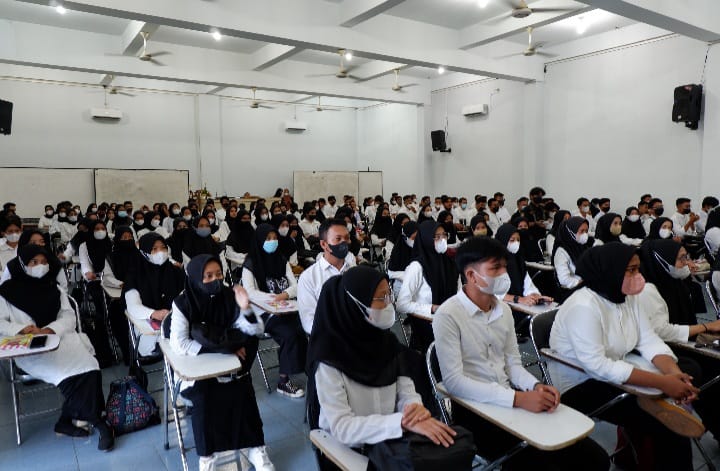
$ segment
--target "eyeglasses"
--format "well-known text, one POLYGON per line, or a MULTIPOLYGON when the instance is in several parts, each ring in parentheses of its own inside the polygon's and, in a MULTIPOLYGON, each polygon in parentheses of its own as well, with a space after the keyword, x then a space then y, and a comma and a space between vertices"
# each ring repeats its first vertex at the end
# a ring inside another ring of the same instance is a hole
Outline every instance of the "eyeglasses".
POLYGON ((441 233, 443 234, 437 234, 434 236, 434 240, 448 239, 448 235, 445 233, 441 233))
POLYGON ((686 254, 682 256, 677 259, 681 262, 687 262, 691 261, 690 255, 686 254))
POLYGON ((387 305, 391 304, 395 302, 395 298, 392 292, 387 292, 383 297, 379 298, 372 298, 372 301, 382 301, 387 305))

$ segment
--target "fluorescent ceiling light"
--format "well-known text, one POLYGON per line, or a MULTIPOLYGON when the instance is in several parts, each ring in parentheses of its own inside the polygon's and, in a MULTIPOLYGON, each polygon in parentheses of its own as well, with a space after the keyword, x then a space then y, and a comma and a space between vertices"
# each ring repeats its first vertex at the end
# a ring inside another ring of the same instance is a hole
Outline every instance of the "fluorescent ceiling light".
POLYGON ((484 8, 488 6, 489 0, 478 0, 478 7, 480 8, 484 8))
POLYGON ((345 60, 350 61, 352 60, 353 56, 352 52, 348 51, 346 51, 344 55, 345 60))
POLYGON ((438 74, 444 74, 445 72, 445 68, 443 66, 439 66, 437 70, 438 74))
POLYGON ((213 31, 211 34, 214 40, 219 41, 222 39, 222 36, 220 32, 218 31, 213 31))
POLYGON ((55 9, 59 14, 63 15, 67 13, 67 9, 62 5, 60 4, 55 7, 55 9))

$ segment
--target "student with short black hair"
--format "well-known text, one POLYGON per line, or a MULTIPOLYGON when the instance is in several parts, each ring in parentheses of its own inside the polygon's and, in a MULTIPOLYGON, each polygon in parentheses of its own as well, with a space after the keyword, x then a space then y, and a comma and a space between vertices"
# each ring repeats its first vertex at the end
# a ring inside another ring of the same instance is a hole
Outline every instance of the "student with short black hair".
POLYGON ((671 217, 673 224, 673 231, 676 236, 679 237, 693 236, 697 234, 695 227, 695 223, 701 218, 691 210, 691 200, 688 198, 682 197, 676 199, 676 206, 677 210, 671 217))
POLYGON ((699 218, 696 222, 695 225, 696 232, 701 234, 706 232, 706 228, 705 228, 708 216, 710 212, 720 205, 720 201, 716 197, 712 196, 707 196, 703 198, 701 205, 701 209, 698 214, 699 218))
POLYGON ((22 234, 23 228, 22 221, 19 217, 12 215, 0 220, 0 233, 2 237, 0 240, 0 270, 4 269, 7 265, 9 261, 16 257, 18 245, 22 234))
MULTIPOLYGON (((506 270, 507 250, 501 242, 483 237, 471 237, 459 247, 455 257, 455 262, 463 280, 463 287, 438 308, 433 322, 438 360, 444 384, 452 396, 505 407, 518 407, 533 412, 553 412, 560 403, 560 394, 555 387, 541 383, 523 367, 515 335, 514 322, 509 306, 497 299, 507 291, 512 282, 506 270)), ((606 452, 592 440, 586 438, 573 445, 558 451, 548 452, 527 447, 503 464, 503 469, 577 470, 582 469, 603 471, 609 469, 610 463, 606 452)), ((480 455, 490 460, 498 459, 522 440, 454 402, 452 410, 455 423, 472 431, 480 455)))
POLYGON ((664 208, 663 201, 659 198, 652 198, 648 203, 648 213, 647 217, 643 222, 643 226, 645 230, 648 235, 650 234, 650 227, 654 220, 660 217, 664 214, 664 208))

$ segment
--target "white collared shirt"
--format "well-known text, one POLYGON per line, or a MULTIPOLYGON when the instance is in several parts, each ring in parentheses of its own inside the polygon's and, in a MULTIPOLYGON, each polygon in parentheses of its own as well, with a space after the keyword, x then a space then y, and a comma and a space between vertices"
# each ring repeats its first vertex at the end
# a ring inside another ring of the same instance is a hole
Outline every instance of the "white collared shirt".
POLYGON ((316 262, 302 273, 298 281, 297 294, 298 310, 303 328, 308 335, 312 332, 312 328, 314 321, 315 312, 320 293, 325 282, 331 277, 342 274, 350 268, 356 265, 355 257, 350 251, 345 259, 344 263, 340 270, 328 262, 323 254, 321 255, 316 262))
MULTIPOLYGON (((496 234, 498 229, 503 223, 502 219, 498 211, 497 213, 494 213, 488 209, 484 212, 488 215, 488 220, 487 224, 493 232, 493 234, 496 234)), ((473 229, 475 228, 470 228, 473 229)))
POLYGON ((511 216, 507 209, 503 206, 501 207, 500 207, 497 214, 503 224, 509 222, 511 218, 511 216))
POLYGON ((647 217, 643 220, 642 224, 644 229, 646 233, 646 235, 649 235, 652 222, 656 219, 656 217, 651 215, 647 215, 647 217))
POLYGON ((422 265, 416 261, 412 261, 406 268, 404 273, 402 286, 397 296, 396 307, 399 313, 408 314, 412 313, 422 315, 430 316, 432 308, 432 291, 430 286, 424 278, 422 265))
POLYGON ((690 325, 671 324, 669 321, 669 311, 666 303, 655 285, 651 283, 647 283, 642 292, 638 295, 643 311, 647 316, 654 330, 661 339, 667 342, 686 342, 689 338, 690 330, 690 325))
POLYGON ((634 368, 632 364, 624 361, 624 356, 636 349, 642 357, 651 362, 656 355, 667 355, 677 359, 670 348, 656 334, 650 321, 643 311, 643 306, 638 296, 627 296, 624 303, 616 304, 600 296, 588 288, 582 288, 569 297, 560 307, 551 331, 550 346, 562 356, 580 364, 585 371, 580 371, 556 361, 549 362, 550 373, 554 384, 562 393, 592 378, 616 384, 623 384, 628 380, 634 368))
POLYGON ((697 233, 693 227, 686 231, 684 226, 689 222, 690 216, 689 214, 682 214, 676 211, 671 217, 673 224, 673 231, 676 236, 681 237, 688 235, 694 235, 697 233))
POLYGON ((320 224, 317 220, 309 221, 303 218, 298 224, 302 231, 305 237, 312 237, 310 236, 319 237, 319 230, 320 224))
POLYGON ((482 312, 461 288, 458 293, 443 303, 436 312, 432 323, 440 369, 442 373, 443 383, 451 394, 466 399, 508 407, 513 407, 515 393, 511 385, 525 391, 532 390, 538 380, 523 367, 517 343, 512 312, 508 305, 498 300, 489 312, 482 312))
POLYGON ((581 283, 582 279, 581 277, 576 275, 575 272, 576 267, 566 250, 561 247, 559 247, 555 252, 553 263, 556 271, 556 275, 559 283, 563 288, 569 289, 573 289, 581 283))
POLYGON ((702 209, 698 212, 699 219, 695 222, 695 230, 699 233, 704 233, 709 213, 702 209))

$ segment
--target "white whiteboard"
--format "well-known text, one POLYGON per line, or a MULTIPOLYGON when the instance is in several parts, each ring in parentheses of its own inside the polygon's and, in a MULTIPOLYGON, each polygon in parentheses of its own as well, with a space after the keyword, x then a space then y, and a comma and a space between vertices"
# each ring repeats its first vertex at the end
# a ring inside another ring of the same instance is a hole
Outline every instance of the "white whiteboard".
POLYGON ((44 212, 44 205, 49 204, 56 206, 59 201, 69 200, 74 204, 78 204, 84 212, 88 204, 95 201, 93 178, 93 169, 60 169, 38 168, 6 168, 0 168, 0 203, 11 201, 17 204, 17 214, 24 218, 39 218, 44 212))
POLYGON ((164 202, 168 204, 175 202, 183 205, 187 202, 189 186, 189 172, 185 170, 129 170, 107 169, 94 169, 96 198, 98 202, 121 202, 127 200, 133 201, 134 207, 138 208, 144 204, 150 206, 156 202, 164 202))
POLYGON ((326 198, 330 195, 334 195, 340 203, 342 200, 342 196, 347 194, 352 195, 357 199, 358 193, 358 172, 326 171, 295 171, 293 177, 293 196, 296 203, 302 208, 303 203, 321 197, 326 198))
POLYGON ((359 200, 357 202, 359 207, 361 205, 363 199, 370 196, 383 195, 383 175, 381 171, 360 171, 358 174, 358 194, 359 200))

